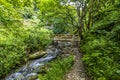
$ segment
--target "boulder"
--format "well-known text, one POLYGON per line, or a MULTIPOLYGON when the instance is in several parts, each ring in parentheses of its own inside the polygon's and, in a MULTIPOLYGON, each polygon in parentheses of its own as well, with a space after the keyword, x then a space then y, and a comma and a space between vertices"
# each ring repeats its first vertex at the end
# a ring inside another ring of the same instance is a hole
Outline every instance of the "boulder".
POLYGON ((60 42, 59 40, 58 45, 57 47, 61 49, 65 47, 65 43, 64 42, 60 42))
POLYGON ((26 76, 26 80, 34 80, 38 78, 38 77, 37 73, 31 73, 26 76))
POLYGON ((49 45, 51 46, 46 47, 49 49, 53 48, 53 46, 49 45))
POLYGON ((46 51, 47 54, 54 54, 54 51, 48 48, 46 51))
POLYGON ((24 79, 24 76, 20 73, 16 73, 15 80, 20 80, 24 79))
POLYGON ((42 65, 43 66, 45 65, 43 64, 37 63, 33 65, 32 68, 34 73, 40 73, 42 65))
POLYGON ((24 79, 24 75, 23 77, 22 73, 15 73, 13 74, 9 77, 4 80, 23 80, 24 79))
POLYGON ((37 52, 33 54, 32 53, 29 57, 30 61, 31 59, 35 59, 40 58, 46 54, 46 52, 44 51, 41 51, 37 52))
POLYGON ((72 43, 70 42, 66 42, 65 45, 65 47, 71 47, 72 45, 72 43))

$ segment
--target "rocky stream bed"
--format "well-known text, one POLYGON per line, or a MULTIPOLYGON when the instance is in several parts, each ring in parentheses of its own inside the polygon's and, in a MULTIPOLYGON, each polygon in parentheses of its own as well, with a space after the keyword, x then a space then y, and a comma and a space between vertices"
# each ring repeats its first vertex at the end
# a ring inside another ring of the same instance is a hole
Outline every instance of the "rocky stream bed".
MULTIPOLYGON (((71 47, 72 43, 70 42, 59 42, 59 44, 58 42, 56 46, 56 44, 51 46, 49 46, 47 47, 45 53, 46 51, 46 55, 45 55, 41 58, 40 58, 30 61, 27 63, 25 65, 14 72, 8 75, 4 80, 40 80, 38 78, 38 74, 40 74, 40 73, 45 66, 45 64, 54 59, 59 55, 65 53, 70 53, 65 51, 70 51, 71 49, 71 47)), ((69 54, 63 54, 65 55, 61 55, 63 56, 67 56, 69 54)))

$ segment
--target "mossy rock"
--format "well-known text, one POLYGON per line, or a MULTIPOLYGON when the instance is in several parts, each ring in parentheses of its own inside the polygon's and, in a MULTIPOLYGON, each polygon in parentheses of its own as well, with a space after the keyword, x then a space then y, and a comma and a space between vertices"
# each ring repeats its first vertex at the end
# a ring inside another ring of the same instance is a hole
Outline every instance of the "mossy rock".
POLYGON ((35 53, 34 53, 30 55, 29 56, 30 61, 32 59, 37 59, 42 57, 46 54, 48 54, 44 51, 39 51, 35 53))

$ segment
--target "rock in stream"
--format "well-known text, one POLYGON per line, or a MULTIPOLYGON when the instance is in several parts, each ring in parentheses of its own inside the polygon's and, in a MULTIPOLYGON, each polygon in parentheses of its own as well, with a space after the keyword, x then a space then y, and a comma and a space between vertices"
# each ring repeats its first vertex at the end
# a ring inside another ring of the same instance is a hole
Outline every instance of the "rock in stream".
MULTIPOLYGON (((58 54, 63 53, 65 52, 62 52, 62 48, 67 47, 71 47, 72 44, 70 42, 64 43, 66 42, 59 42, 57 46, 53 47, 54 46, 49 46, 46 50, 46 55, 38 59, 34 60, 30 62, 29 62, 17 71, 9 75, 4 79, 7 80, 38 80, 37 77, 38 79, 38 74, 42 71, 45 66, 46 63, 52 60, 57 57, 58 54)), ((66 49, 69 50, 70 52, 70 49, 66 49)))
POLYGON ((50 61, 55 58, 56 58, 56 57, 61 51, 59 49, 55 48, 50 48, 46 49, 47 54, 45 54, 47 55, 39 59, 37 59, 29 63, 28 63, 17 71, 17 72, 11 74, 4 79, 6 80, 36 80, 38 77, 38 72, 39 74, 41 69, 42 71, 43 66, 49 61, 50 61))

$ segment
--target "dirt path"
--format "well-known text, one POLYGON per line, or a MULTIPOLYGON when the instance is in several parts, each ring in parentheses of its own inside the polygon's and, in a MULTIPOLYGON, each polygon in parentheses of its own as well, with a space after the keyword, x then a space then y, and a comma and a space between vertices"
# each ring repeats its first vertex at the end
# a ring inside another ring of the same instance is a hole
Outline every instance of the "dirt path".
POLYGON ((75 62, 73 66, 71 71, 67 74, 66 75, 66 80, 88 80, 87 76, 86 76, 84 68, 83 63, 81 59, 82 58, 82 54, 80 53, 78 48, 73 48, 73 51, 75 55, 75 62))

